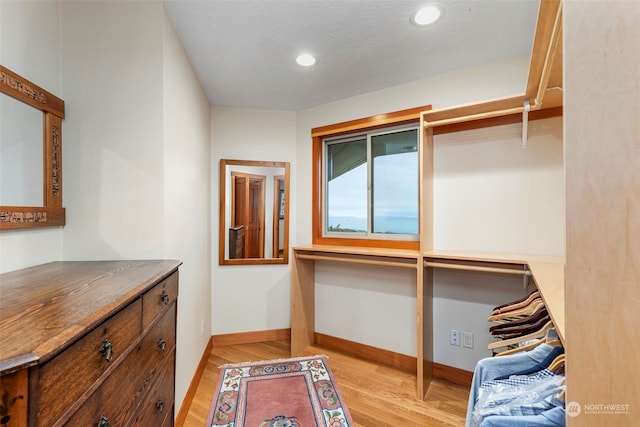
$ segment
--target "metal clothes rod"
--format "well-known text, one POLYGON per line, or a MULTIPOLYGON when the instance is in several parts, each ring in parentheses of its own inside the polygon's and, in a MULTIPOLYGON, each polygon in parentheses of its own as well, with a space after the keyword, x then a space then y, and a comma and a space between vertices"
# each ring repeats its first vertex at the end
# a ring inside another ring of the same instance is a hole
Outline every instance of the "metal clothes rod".
POLYGON ((523 104, 522 121, 522 148, 526 148, 527 146, 528 132, 528 114, 531 108, 530 106, 529 99, 525 100, 523 104))
POLYGON ((409 268, 413 269, 417 268, 417 264, 390 261, 363 259, 364 258, 344 257, 338 257, 315 255, 302 254, 298 254, 295 256, 299 259, 329 261, 351 263, 355 263, 386 266, 409 268))

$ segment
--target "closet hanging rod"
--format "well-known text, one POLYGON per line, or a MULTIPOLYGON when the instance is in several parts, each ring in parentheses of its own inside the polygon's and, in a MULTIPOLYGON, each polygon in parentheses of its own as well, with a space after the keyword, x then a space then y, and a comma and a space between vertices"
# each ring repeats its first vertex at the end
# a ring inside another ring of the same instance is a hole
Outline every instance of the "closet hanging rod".
POLYGON ((486 272, 506 274, 521 275, 527 277, 531 275, 531 272, 528 270, 518 270, 505 268, 493 267, 488 267, 468 265, 455 264, 434 262, 428 261, 424 261, 424 267, 441 268, 450 269, 471 271, 486 272))
POLYGON ((319 255, 301 254, 299 253, 295 255, 299 259, 342 262, 349 263, 356 263, 374 265, 409 268, 415 268, 418 266, 415 263, 403 262, 388 261, 377 259, 376 260, 360 258, 350 257, 343 257, 323 256, 319 255))

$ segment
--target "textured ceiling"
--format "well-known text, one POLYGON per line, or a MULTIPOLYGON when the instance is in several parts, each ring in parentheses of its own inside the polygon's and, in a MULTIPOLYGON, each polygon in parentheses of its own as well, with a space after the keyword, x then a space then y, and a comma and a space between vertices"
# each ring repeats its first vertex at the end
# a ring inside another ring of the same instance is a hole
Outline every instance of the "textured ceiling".
POLYGON ((439 0, 446 9, 443 18, 431 26, 417 27, 410 24, 410 15, 429 0, 165 0, 165 6, 203 87, 212 105, 289 110, 299 110, 412 81, 453 70, 530 53, 536 24, 539 0, 471 0, 467 1, 439 0), (318 62, 314 67, 304 68, 295 64, 295 58, 302 50, 314 54, 318 62))

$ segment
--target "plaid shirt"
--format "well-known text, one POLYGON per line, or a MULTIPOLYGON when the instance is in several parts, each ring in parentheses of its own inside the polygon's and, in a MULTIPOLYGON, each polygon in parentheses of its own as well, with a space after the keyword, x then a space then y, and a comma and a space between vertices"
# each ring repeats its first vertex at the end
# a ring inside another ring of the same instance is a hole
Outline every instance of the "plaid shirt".
POLYGON ((523 375, 513 376, 507 379, 487 381, 482 384, 478 393, 478 398, 472 414, 471 426, 479 426, 484 418, 491 415, 509 415, 514 416, 537 415, 549 409, 560 406, 564 406, 564 402, 555 396, 565 388, 565 377, 545 369, 531 376, 523 375))

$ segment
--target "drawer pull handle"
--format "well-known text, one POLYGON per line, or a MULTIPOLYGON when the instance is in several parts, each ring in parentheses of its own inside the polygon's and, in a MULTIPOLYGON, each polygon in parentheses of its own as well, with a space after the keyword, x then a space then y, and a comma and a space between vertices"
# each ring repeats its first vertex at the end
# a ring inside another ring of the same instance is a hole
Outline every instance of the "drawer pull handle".
POLYGON ((112 360, 113 354, 113 347, 111 343, 106 339, 105 338, 100 349, 100 352, 106 361, 109 362, 112 360))
POLYGON ((166 349, 166 341, 162 338, 160 338, 158 342, 158 345, 160 349, 164 352, 166 349))
POLYGON ((163 401, 159 399, 156 403, 156 407, 159 411, 161 414, 164 410, 164 405, 163 401))
POLYGON ((98 427, 109 427, 110 425, 107 418, 103 415, 102 417, 101 415, 98 425, 98 427))
POLYGON ((163 290, 160 296, 160 297, 162 301, 165 305, 168 305, 169 301, 169 295, 165 292, 167 291, 163 290))

